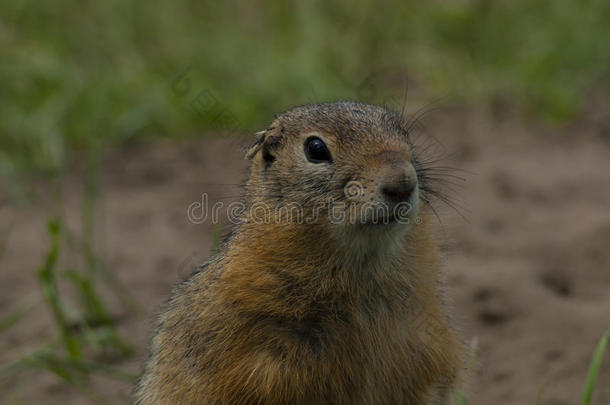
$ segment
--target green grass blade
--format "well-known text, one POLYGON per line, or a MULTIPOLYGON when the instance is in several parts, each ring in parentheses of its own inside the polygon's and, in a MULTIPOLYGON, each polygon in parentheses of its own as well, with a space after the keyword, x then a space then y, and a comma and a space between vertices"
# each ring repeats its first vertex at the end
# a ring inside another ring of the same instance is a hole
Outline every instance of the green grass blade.
POLYGON ((69 269, 62 274, 71 281, 79 294, 82 307, 87 323, 94 327, 100 325, 107 325, 112 324, 112 321, 109 312, 96 292, 94 288, 93 284, 87 276, 81 274, 75 270, 69 269))
POLYGON ((20 321, 25 315, 29 309, 28 307, 22 307, 17 309, 4 318, 0 319, 0 333, 4 332, 20 321))
POLYGON ((122 340, 119 336, 112 318, 109 311, 96 291, 89 277, 74 270, 68 270, 63 273, 74 285, 79 295, 82 308, 84 312, 84 316, 85 330, 91 329, 91 333, 85 334, 94 345, 102 349, 103 355, 124 357, 129 355, 132 351, 129 345, 122 340))
POLYGON ((45 370, 57 376, 63 381, 77 390, 82 394, 86 396, 93 402, 97 404, 103 404, 107 403, 101 396, 90 389, 87 383, 89 374, 91 370, 88 363, 73 357, 60 355, 52 351, 41 350, 25 357, 22 360, 23 365, 32 369, 40 369, 45 370))
POLYGON ((588 371, 586 383, 581 404, 584 405, 590 405, 596 383, 601 367, 602 362, 606 348, 607 347, 610 334, 610 329, 608 329, 600 340, 595 351, 588 371))
POLYGON ((540 405, 542 400, 543 395, 546 389, 547 383, 544 383, 540 388, 537 393, 535 405, 540 405))
POLYGON ((68 352, 73 358, 81 358, 81 346, 78 338, 72 329, 65 311, 63 303, 57 289, 57 276, 56 271, 57 261, 60 250, 60 223, 58 219, 49 220, 48 228, 48 232, 51 238, 51 246, 48 251, 46 256, 45 263, 39 268, 37 273, 44 297, 51 310, 54 320, 60 330, 62 340, 68 352))

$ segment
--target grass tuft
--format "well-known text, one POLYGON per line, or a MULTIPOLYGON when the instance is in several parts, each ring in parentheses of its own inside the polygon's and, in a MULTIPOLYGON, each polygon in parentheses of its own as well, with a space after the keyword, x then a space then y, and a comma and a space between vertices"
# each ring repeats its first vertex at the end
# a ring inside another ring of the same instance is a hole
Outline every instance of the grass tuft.
MULTIPOLYGON (((48 221, 47 229, 50 240, 50 246, 46 254, 43 265, 38 269, 37 274, 46 304, 50 309, 54 322, 59 330, 58 342, 51 342, 44 344, 37 350, 11 365, 0 369, 0 378, 29 370, 45 370, 53 374, 82 393, 95 403, 105 403, 103 397, 91 390, 88 383, 91 374, 98 374, 130 382, 135 381, 135 376, 116 368, 106 365, 103 361, 124 359, 132 353, 132 349, 119 335, 109 311, 97 290, 90 272, 82 272, 72 269, 59 271, 58 264, 61 251, 62 231, 63 226, 58 216, 48 221), (76 292, 78 299, 70 305, 67 299, 60 292, 59 286, 63 280, 67 280, 76 292)), ((26 311, 22 308, 0 321, 0 333, 17 322, 26 311)))

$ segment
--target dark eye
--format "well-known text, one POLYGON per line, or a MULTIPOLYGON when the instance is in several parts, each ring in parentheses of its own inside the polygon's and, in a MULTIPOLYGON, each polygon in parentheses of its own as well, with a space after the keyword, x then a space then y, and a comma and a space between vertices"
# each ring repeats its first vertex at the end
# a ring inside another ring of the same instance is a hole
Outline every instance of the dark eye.
POLYGON ((314 137, 309 137, 305 142, 304 146, 305 154, 307 158, 310 162, 315 163, 331 162, 331 158, 330 153, 326 145, 320 138, 314 137))

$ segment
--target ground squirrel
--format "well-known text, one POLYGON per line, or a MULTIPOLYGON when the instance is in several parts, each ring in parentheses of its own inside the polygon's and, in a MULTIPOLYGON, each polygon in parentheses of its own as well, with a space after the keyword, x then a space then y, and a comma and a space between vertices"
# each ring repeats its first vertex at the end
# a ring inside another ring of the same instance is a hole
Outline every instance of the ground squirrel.
POLYGON ((245 186, 244 210, 230 238, 210 262, 177 287, 161 315, 148 360, 136 389, 136 404, 445 404, 458 373, 461 347, 448 322, 439 281, 440 256, 431 226, 430 181, 409 135, 409 123, 402 115, 381 107, 351 102, 298 106, 278 116, 266 130, 257 134, 257 140, 245 156, 252 161, 249 178, 245 186))

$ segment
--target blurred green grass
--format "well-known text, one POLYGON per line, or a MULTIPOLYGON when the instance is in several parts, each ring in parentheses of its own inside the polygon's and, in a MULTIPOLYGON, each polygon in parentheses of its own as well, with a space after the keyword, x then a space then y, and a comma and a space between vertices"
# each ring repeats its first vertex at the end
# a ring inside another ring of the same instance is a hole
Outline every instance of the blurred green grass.
POLYGON ((458 1, 391 1, 285 2, 274 0, 248 3, 181 0, 110 0, 103 2, 64 0, 49 2, 4 0, 0 5, 0 176, 31 171, 59 171, 77 153, 90 148, 150 138, 196 136, 223 129, 248 131, 263 127, 272 115, 297 103, 352 98, 381 103, 391 98, 402 99, 407 75, 431 99, 445 96, 459 102, 487 103, 500 97, 518 105, 520 109, 544 119, 567 120, 577 116, 583 99, 591 89, 610 81, 610 3, 605 0, 570 1, 566 0, 458 1))

